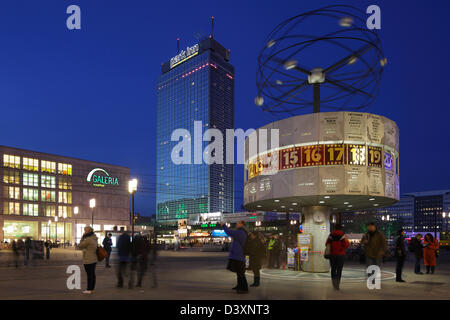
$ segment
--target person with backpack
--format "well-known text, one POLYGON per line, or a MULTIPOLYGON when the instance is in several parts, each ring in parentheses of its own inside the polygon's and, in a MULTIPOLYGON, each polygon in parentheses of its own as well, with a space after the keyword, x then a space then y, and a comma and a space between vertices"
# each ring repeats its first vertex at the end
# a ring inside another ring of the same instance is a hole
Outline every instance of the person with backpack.
POLYGON ((259 232, 252 232, 248 241, 249 261, 249 269, 253 271, 254 275, 254 281, 251 287, 258 287, 260 284, 260 270, 262 266, 262 261, 265 257, 266 250, 265 249, 264 241, 261 236, 259 232))
POLYGON ((98 243, 98 239, 94 232, 93 228, 87 225, 84 229, 84 233, 80 242, 77 249, 83 250, 83 262, 84 266, 87 276, 87 290, 83 291, 84 294, 91 294, 94 292, 96 281, 96 277, 95 270, 98 259, 97 253, 98 243))
POLYGON ((400 229, 397 236, 395 240, 395 243, 394 254, 396 258, 396 282, 405 282, 402 278, 402 272, 406 256, 405 242, 404 229, 400 229))
POLYGON ((331 232, 326 241, 326 246, 328 246, 328 257, 330 261, 331 271, 331 278, 333 287, 335 290, 339 290, 342 272, 345 260, 346 251, 350 244, 347 237, 343 231, 343 227, 339 224, 336 224, 333 232, 331 232))
POLYGON ((437 249, 438 251, 439 245, 437 239, 435 239, 431 233, 427 233, 424 238, 424 244, 423 242, 424 252, 424 264, 426 268, 426 273, 429 274, 431 268, 431 274, 434 274, 435 270, 437 254, 437 249))
POLYGON ((415 268, 414 272, 419 275, 423 275, 423 272, 420 271, 421 261, 424 257, 423 252, 423 246, 421 242, 422 238, 422 234, 417 234, 416 236, 412 238, 410 242, 409 249, 410 252, 414 253, 415 259, 415 268))
POLYGON ((245 228, 245 221, 239 221, 236 225, 236 230, 232 230, 227 227, 225 223, 222 222, 221 225, 226 234, 232 238, 232 243, 229 255, 229 259, 227 269, 237 274, 237 285, 232 289, 237 290, 237 293, 243 294, 248 293, 248 284, 245 275, 246 265, 246 261, 244 253, 246 247, 247 237, 247 232, 245 228))

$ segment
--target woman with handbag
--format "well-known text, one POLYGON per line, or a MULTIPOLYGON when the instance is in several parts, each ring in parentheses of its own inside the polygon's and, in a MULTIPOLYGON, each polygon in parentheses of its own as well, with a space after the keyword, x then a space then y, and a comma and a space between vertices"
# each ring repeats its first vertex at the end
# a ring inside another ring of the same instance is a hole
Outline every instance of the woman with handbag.
POLYGON ((87 225, 84 229, 84 233, 80 242, 77 249, 83 250, 83 262, 84 266, 87 276, 87 290, 83 291, 84 294, 92 294, 94 290, 95 286, 96 278, 95 272, 96 264, 98 260, 97 252, 98 244, 98 239, 94 232, 93 228, 87 225))
POLYGON ((435 239, 431 233, 427 233, 425 236, 423 244, 424 250, 424 264, 426 268, 426 273, 429 274, 431 268, 431 274, 434 274, 436 263, 436 258, 437 254, 436 254, 439 247, 438 241, 435 239))
POLYGON ((349 246, 349 242, 346 236, 343 231, 343 227, 339 224, 336 224, 334 230, 328 237, 326 243, 325 258, 330 259, 331 273, 331 277, 333 286, 335 290, 339 290, 340 282, 345 259, 346 250, 349 246))

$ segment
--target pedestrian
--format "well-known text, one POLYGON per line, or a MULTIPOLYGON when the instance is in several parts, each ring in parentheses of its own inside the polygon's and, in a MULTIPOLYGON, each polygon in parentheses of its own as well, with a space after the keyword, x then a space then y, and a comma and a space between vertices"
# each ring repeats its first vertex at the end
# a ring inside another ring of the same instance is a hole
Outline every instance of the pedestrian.
POLYGON ((247 232, 245 228, 245 221, 239 221, 236 225, 236 230, 232 230, 227 227, 225 223, 222 222, 221 225, 226 234, 232 238, 232 243, 229 255, 229 259, 227 269, 237 274, 237 285, 232 289, 237 290, 237 293, 243 294, 248 293, 248 284, 245 275, 246 264, 246 260, 244 255, 244 251, 247 239, 247 232))
POLYGON ((396 258, 396 282, 405 282, 402 278, 402 272, 404 264, 406 257, 405 241, 404 230, 400 229, 397 234, 397 236, 395 240, 395 250, 394 254, 396 258))
POLYGON ((374 223, 369 223, 367 227, 367 232, 363 236, 361 242, 364 247, 366 262, 367 267, 373 265, 375 265, 381 268, 381 264, 382 258, 386 251, 387 247, 385 236, 379 231, 374 223))
POLYGON ((84 294, 91 294, 94 292, 96 281, 96 276, 95 272, 96 264, 98 260, 97 255, 98 239, 94 232, 93 228, 87 225, 84 229, 84 233, 78 246, 78 249, 83 250, 83 260, 84 268, 86 272, 87 276, 87 290, 83 291, 84 294))
POLYGON ((117 286, 118 288, 122 288, 123 287, 123 283, 124 277, 129 261, 130 261, 131 247, 130 237, 125 231, 121 230, 121 233, 118 240, 117 245, 119 258, 118 277, 118 282, 117 286))
POLYGON ((110 263, 110 257, 112 249, 112 245, 113 245, 111 237, 112 237, 112 233, 108 233, 103 240, 102 244, 107 253, 105 260, 105 267, 107 268, 111 268, 110 263))
POLYGON ((282 244, 277 234, 276 236, 275 234, 274 239, 273 250, 273 254, 274 268, 279 269, 280 267, 280 257, 282 249, 282 244))
POLYGON ((15 266, 16 270, 19 266, 19 259, 20 253, 18 244, 15 239, 11 243, 12 248, 13 252, 13 262, 15 266))
POLYGON ((275 238, 273 234, 269 239, 267 244, 268 258, 268 268, 271 269, 274 267, 274 258, 273 249, 275 241, 275 238))
POLYGON ((260 270, 262 266, 262 262, 265 257, 265 253, 266 253, 264 241, 261 236, 259 232, 251 232, 248 242, 249 260, 249 269, 253 271, 254 275, 254 281, 251 287, 258 287, 260 284, 260 270))
POLYGON ((434 274, 435 270, 437 254, 436 253, 439 247, 439 245, 437 239, 435 239, 431 233, 427 233, 425 236, 423 245, 424 249, 424 264, 426 268, 427 272, 425 273, 430 274, 430 268, 431 270, 431 274, 434 274))
POLYGON ((340 289, 340 284, 345 258, 346 251, 350 244, 348 239, 343 230, 342 225, 336 224, 333 232, 331 232, 326 241, 326 246, 329 245, 330 247, 330 257, 329 255, 331 270, 331 278, 333 287, 336 291, 340 289))
POLYGON ((421 234, 417 234, 416 236, 411 239, 409 247, 410 252, 414 253, 415 259, 415 267, 414 272, 419 275, 423 275, 423 271, 422 273, 420 269, 421 264, 421 260, 422 260, 424 256, 423 251, 423 246, 421 240, 422 240, 422 236, 421 234))
POLYGON ((25 254, 25 265, 27 265, 29 261, 30 256, 31 242, 31 238, 29 237, 27 237, 24 244, 25 254))
POLYGON ((135 250, 136 254, 137 274, 137 282, 136 287, 142 287, 142 280, 147 270, 148 262, 148 255, 150 251, 150 244, 148 240, 144 237, 139 235, 135 237, 135 250))
POLYGON ((50 255, 51 243, 49 239, 48 241, 46 241, 44 245, 45 245, 46 255, 46 259, 49 260, 50 260, 50 255))

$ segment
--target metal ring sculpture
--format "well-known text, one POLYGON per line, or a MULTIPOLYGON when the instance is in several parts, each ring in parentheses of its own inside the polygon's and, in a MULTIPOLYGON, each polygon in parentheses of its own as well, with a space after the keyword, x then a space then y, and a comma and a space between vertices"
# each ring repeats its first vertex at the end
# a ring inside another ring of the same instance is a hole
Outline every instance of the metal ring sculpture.
POLYGON ((258 56, 257 85, 258 94, 254 102, 265 111, 273 113, 287 113, 291 115, 302 113, 306 109, 312 107, 314 112, 320 112, 320 106, 334 111, 347 110, 357 110, 368 106, 374 101, 378 93, 381 76, 387 61, 383 53, 380 40, 375 30, 369 30, 366 25, 366 14, 359 9, 346 5, 333 5, 297 15, 282 22, 266 38, 265 45, 258 56), (308 30, 314 30, 314 34, 304 34, 308 30))

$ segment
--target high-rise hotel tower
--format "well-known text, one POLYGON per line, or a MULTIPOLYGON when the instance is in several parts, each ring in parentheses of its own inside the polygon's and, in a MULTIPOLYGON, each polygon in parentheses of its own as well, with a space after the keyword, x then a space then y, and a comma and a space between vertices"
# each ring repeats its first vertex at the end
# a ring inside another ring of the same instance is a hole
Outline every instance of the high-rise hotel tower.
MULTIPOLYGON (((234 129, 234 68, 229 62, 230 52, 212 38, 207 38, 199 43, 180 51, 177 55, 162 65, 162 73, 158 80, 157 89, 157 168, 156 205, 158 221, 188 219, 198 219, 201 213, 222 212, 233 212, 234 206, 234 173, 232 164, 215 164, 209 165, 204 162, 200 164, 194 164, 194 121, 202 121, 202 134, 209 128, 215 128, 221 131, 225 138, 225 129, 234 129), (178 142, 171 141, 172 132, 177 129, 185 129, 190 132, 192 159, 191 164, 174 164, 171 158, 172 149, 178 142)), ((211 142, 203 142, 203 150, 211 142)), ((224 148, 223 152, 224 160, 226 152, 224 148)))

